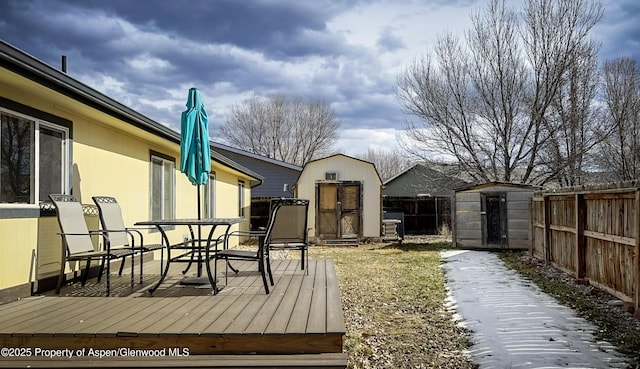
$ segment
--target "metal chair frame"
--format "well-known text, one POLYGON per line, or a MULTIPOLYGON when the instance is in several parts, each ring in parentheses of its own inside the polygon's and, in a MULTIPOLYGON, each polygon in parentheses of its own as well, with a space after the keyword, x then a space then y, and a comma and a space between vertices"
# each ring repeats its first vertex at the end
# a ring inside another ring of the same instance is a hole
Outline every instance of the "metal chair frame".
POLYGON ((55 293, 59 295, 65 276, 66 263, 70 261, 86 261, 86 266, 82 278, 82 287, 86 284, 92 259, 102 259, 98 280, 99 282, 106 266, 106 295, 110 296, 110 260, 121 258, 122 262, 120 269, 121 274, 126 256, 131 256, 132 270, 134 261, 134 250, 123 248, 112 249, 108 233, 101 231, 89 231, 86 224, 81 204, 71 195, 59 194, 48 195, 56 208, 62 243, 61 266, 55 293), (95 235, 101 235, 103 239, 103 250, 95 250, 92 239, 90 238, 95 235))
MULTIPOLYGON (((266 278, 268 274, 271 287, 274 283, 269 256, 271 244, 284 248, 297 249, 302 252, 301 261, 301 269, 305 269, 305 260, 308 266, 308 242, 307 213, 309 200, 290 198, 282 198, 272 201, 268 226, 264 231, 245 232, 241 231, 234 231, 223 241, 224 249, 218 251, 217 244, 214 256, 214 279, 217 274, 217 261, 221 259, 225 260, 225 286, 228 282, 228 268, 237 274, 238 270, 231 266, 229 260, 254 260, 258 262, 258 270, 262 277, 265 293, 269 295, 269 287, 266 278), (230 236, 251 237, 258 237, 258 248, 253 250, 234 248, 229 249, 229 240, 230 236), (291 219, 287 211, 292 208, 305 209, 300 214, 304 219, 291 219), (303 227, 300 233, 298 227, 303 227)), ((214 294, 219 292, 214 280, 214 294)))
MULTIPOLYGON (((163 271, 164 248, 166 247, 162 244, 145 244, 142 230, 149 230, 155 228, 133 227, 125 227, 122 214, 122 210, 115 197, 109 196, 93 196, 92 198, 98 209, 102 230, 108 234, 110 239, 111 244, 128 248, 140 255, 139 283, 143 283, 143 274, 144 254, 161 249, 160 270, 161 275, 163 271), (136 243, 136 234, 139 239, 139 243, 136 243)), ((132 280, 133 278, 133 264, 132 266, 132 280)))

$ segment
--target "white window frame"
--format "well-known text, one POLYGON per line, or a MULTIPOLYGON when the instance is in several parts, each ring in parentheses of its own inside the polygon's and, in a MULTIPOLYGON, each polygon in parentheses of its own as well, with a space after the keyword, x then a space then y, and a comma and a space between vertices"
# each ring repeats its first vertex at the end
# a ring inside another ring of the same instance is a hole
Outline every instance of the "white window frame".
POLYGON ((162 178, 160 182, 163 184, 160 193, 161 198, 164 199, 166 194, 165 193, 166 189, 164 185, 166 182, 164 177, 166 174, 166 164, 171 166, 171 178, 170 182, 172 187, 171 200, 171 214, 168 216, 165 208, 165 201, 160 201, 161 207, 161 215, 159 219, 174 218, 176 214, 176 176, 175 172, 176 164, 175 159, 169 157, 158 153, 152 152, 150 158, 150 192, 149 215, 151 220, 160 220, 158 219, 154 219, 154 197, 156 194, 156 190, 154 187, 154 162, 157 161, 161 162, 163 170, 161 172, 162 178))
POLYGON ((238 216, 241 217, 245 217, 244 211, 245 195, 245 182, 243 181, 239 181, 238 184, 238 216))
MULTIPOLYGON (((34 167, 32 168, 34 177, 33 194, 33 202, 25 203, 0 203, 0 208, 38 208, 40 203, 49 201, 49 198, 40 198, 40 127, 44 127, 62 133, 63 137, 61 141, 62 146, 61 151, 63 156, 61 166, 61 193, 68 194, 70 187, 70 172, 69 168, 70 158, 70 129, 67 127, 9 109, 0 107, 0 113, 6 113, 33 122, 34 136, 33 140, 34 150, 34 167)), ((3 142, 0 138, 0 146, 3 142)))
POLYGON ((204 213, 205 217, 210 218, 215 218, 216 216, 215 206, 216 190, 216 176, 214 171, 209 174, 209 179, 206 185, 204 186, 205 196, 203 196, 203 204, 204 213))

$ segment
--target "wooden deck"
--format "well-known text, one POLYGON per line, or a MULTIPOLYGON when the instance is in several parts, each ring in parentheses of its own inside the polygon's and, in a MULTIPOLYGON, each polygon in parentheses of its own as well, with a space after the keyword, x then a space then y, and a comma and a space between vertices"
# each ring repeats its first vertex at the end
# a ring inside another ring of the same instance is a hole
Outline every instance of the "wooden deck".
MULTIPOLYGON (((310 260, 308 276, 299 269, 299 260, 282 259, 272 261, 275 283, 269 296, 265 293, 254 263, 234 263, 241 271, 237 276, 230 272, 228 285, 217 295, 212 295, 210 286, 197 287, 180 285, 180 266, 172 266, 171 275, 152 296, 146 290, 160 277, 150 268, 145 273, 144 283, 132 289, 129 284, 129 276, 113 277, 112 282, 113 297, 104 297, 104 283, 97 284, 93 281, 86 286, 72 285, 63 288, 60 296, 50 295, 25 299, 0 306, 0 347, 18 347, 44 350, 53 349, 86 350, 85 356, 92 350, 163 350, 167 356, 180 358, 180 354, 188 354, 191 362, 201 355, 228 355, 268 355, 275 360, 279 355, 330 354, 346 362, 346 356, 341 356, 345 327, 334 263, 330 260, 310 260)), ((4 358, 0 358, 0 367, 8 363, 4 358)), ((220 275, 220 282, 224 284, 224 277, 220 275)))

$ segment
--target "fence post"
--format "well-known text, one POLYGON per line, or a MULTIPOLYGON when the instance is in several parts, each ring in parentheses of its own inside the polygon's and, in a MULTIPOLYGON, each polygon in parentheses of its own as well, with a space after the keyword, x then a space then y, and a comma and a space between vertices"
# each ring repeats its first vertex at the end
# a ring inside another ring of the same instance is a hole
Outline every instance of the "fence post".
POLYGON ((639 236, 640 228, 640 188, 636 188, 635 195, 635 230, 634 234, 635 240, 634 267, 634 284, 633 288, 634 292, 633 298, 634 306, 634 315, 636 318, 640 318, 640 294, 639 290, 640 284, 640 234, 639 236))
POLYGON ((584 278, 586 274, 586 256, 584 230, 586 215, 586 208, 583 194, 576 193, 575 198, 575 219, 576 241, 576 278, 584 278))
POLYGON ((529 223, 529 256, 532 257, 534 256, 535 240, 535 225, 536 221, 535 212, 535 203, 534 201, 535 195, 529 199, 528 208, 530 222, 529 223))
POLYGON ((550 220, 550 200, 548 194, 543 194, 544 218, 544 252, 545 262, 551 261, 551 243, 550 220))

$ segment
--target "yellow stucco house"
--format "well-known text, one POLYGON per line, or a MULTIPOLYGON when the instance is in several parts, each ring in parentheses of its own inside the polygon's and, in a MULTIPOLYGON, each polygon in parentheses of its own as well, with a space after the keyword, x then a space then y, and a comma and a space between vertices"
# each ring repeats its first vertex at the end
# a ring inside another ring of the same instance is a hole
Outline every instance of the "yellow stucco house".
MULTIPOLYGON (((59 270, 61 243, 55 212, 46 204, 49 193, 71 193, 84 204, 92 204, 91 196, 100 195, 114 196, 122 207, 126 225, 133 225, 136 221, 164 218, 191 218, 196 216, 197 202, 196 189, 179 170, 180 134, 144 116, 5 42, 0 41, 0 302, 14 300, 52 287, 59 270)), ((212 150, 210 182, 204 187, 202 199, 205 216, 250 218, 251 187, 261 183, 262 177, 212 150)), ((90 229, 98 229, 98 217, 88 214, 86 218, 90 229)), ((181 240, 183 229, 168 232, 173 241, 181 240)), ((159 243, 159 234, 150 233, 144 238, 159 243)), ((247 221, 235 226, 248 230, 247 221)))

